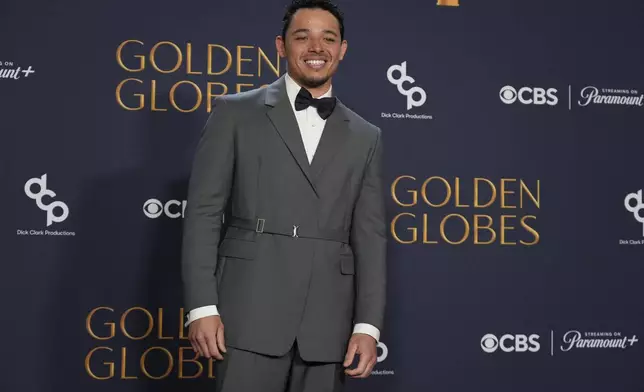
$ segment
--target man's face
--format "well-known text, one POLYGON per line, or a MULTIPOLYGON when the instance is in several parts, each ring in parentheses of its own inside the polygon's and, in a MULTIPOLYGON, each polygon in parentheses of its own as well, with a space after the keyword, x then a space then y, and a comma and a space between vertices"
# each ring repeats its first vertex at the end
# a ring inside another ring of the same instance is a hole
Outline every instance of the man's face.
POLYGON ((314 88, 322 86, 328 81, 336 71, 339 63, 344 57, 347 47, 347 42, 341 40, 338 20, 329 12, 319 9, 300 9, 293 16, 285 37, 277 37, 276 43, 278 52, 281 57, 286 57, 290 76, 301 85, 308 88, 314 88))

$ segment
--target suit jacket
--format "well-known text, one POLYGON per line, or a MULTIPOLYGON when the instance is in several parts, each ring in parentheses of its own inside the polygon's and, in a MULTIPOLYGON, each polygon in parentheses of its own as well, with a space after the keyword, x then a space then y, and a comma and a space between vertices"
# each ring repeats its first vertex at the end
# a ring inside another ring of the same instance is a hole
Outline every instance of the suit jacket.
POLYGON ((383 151, 381 131, 339 102, 326 123, 312 163, 308 162, 299 129, 286 92, 284 76, 267 87, 237 94, 218 97, 199 140, 190 177, 183 235, 182 270, 186 306, 188 310, 207 305, 217 305, 225 327, 226 345, 272 356, 286 354, 296 338, 302 359, 313 361, 342 361, 354 323, 368 323, 382 330, 385 307, 386 271, 386 229, 381 167, 383 151))

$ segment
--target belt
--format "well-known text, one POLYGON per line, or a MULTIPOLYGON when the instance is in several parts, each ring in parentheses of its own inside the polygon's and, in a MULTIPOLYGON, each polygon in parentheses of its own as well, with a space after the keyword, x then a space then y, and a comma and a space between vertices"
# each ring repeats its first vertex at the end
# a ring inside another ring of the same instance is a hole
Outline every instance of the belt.
POLYGON ((285 225, 259 218, 253 219, 242 218, 234 216, 230 218, 230 226, 242 229, 254 231, 258 233, 265 233, 288 236, 295 238, 306 238, 317 239, 340 242, 348 244, 349 234, 347 231, 327 229, 323 229, 304 225, 285 225))

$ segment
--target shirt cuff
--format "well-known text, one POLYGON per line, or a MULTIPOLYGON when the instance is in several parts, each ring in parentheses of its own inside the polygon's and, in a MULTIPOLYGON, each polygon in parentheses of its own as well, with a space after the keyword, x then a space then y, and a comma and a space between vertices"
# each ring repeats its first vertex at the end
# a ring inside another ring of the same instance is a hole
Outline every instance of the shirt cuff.
POLYGON ((208 305, 191 310, 187 316, 187 320, 184 326, 188 326, 192 322, 197 319, 215 315, 219 315, 219 313, 216 305, 208 305))
POLYGON ((380 332, 377 328, 372 325, 364 323, 357 323, 354 327, 353 333, 360 333, 367 334, 373 337, 376 341, 377 342, 379 342, 380 336, 380 332))

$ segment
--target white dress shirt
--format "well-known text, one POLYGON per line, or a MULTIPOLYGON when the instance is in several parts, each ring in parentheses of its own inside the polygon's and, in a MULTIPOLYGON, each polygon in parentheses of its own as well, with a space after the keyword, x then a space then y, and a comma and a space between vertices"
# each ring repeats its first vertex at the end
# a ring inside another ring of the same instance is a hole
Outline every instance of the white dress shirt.
MULTIPOLYGON (((320 117, 315 107, 310 106, 306 109, 299 111, 295 111, 295 99, 301 88, 287 73, 285 77, 287 94, 296 118, 309 162, 311 163, 321 137, 326 121, 320 117)), ((208 305, 191 310, 188 315, 188 320, 186 326, 196 319, 219 314, 218 310, 216 305, 208 305)), ((379 342, 380 332, 374 325, 363 323, 357 323, 354 327, 353 333, 363 333, 371 336, 379 342)), ((329 88, 327 92, 321 96, 316 98, 330 97, 332 88, 329 88)))

